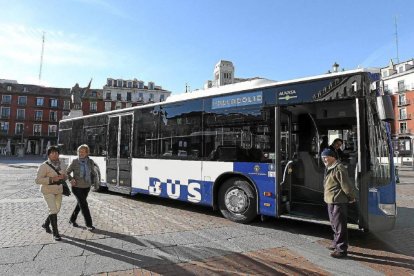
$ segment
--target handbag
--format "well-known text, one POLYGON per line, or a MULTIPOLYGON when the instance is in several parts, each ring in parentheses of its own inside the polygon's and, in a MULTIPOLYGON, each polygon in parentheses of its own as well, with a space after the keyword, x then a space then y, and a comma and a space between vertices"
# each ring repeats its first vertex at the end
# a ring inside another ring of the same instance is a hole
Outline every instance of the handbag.
MULTIPOLYGON (((62 194, 66 196, 70 196, 71 194, 71 192, 65 180, 61 180, 57 183, 60 184, 61 184, 63 188, 63 192, 62 194)), ((57 169, 56 171, 56 168, 52 166, 49 162, 46 162, 46 164, 50 166, 58 175, 61 175, 57 169)))

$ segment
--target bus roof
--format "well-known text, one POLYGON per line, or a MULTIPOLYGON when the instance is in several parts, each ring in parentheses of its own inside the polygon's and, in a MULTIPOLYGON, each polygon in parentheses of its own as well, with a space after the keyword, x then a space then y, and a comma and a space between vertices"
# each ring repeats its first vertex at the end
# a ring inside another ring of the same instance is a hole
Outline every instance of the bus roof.
POLYGON ((190 93, 183 93, 169 96, 166 101, 143 105, 115 110, 94 114, 71 118, 63 119, 60 121, 76 120, 76 119, 93 117, 103 114, 115 114, 121 112, 127 112, 139 108, 143 108, 160 105, 167 103, 181 102, 188 100, 226 94, 251 90, 261 88, 265 88, 303 82, 316 80, 338 76, 350 75, 364 72, 375 73, 380 73, 380 68, 358 68, 358 69, 329 73, 307 77, 282 81, 276 81, 263 78, 257 78, 250 80, 218 87, 212 87, 212 88, 196 90, 190 93))

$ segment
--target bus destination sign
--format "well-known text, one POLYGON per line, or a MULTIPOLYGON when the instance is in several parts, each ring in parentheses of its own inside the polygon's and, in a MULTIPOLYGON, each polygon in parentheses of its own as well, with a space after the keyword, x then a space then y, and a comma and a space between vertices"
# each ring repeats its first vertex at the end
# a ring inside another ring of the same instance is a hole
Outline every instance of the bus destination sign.
POLYGON ((262 95, 262 91, 259 91, 255 92, 228 96, 213 98, 212 101, 212 109, 218 109, 236 107, 252 105, 262 104, 263 99, 262 95))

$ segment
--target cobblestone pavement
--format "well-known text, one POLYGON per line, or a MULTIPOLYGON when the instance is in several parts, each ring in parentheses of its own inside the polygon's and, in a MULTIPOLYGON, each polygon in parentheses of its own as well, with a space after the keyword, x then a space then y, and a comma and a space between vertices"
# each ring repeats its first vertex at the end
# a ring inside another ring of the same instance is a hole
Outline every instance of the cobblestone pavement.
POLYGON ((81 214, 79 220, 80 228, 71 227, 67 220, 75 204, 74 196, 65 197, 59 217, 59 229, 63 238, 63 242, 55 242, 39 226, 47 214, 45 204, 34 179, 37 167, 41 159, 26 159, 0 160, 0 275, 7 275, 288 275, 414 275, 414 171, 403 167, 400 171, 401 182, 397 187, 399 217, 395 229, 389 232, 378 234, 364 234, 358 231, 350 231, 351 244, 349 258, 345 260, 337 260, 329 257, 329 252, 325 247, 330 242, 331 232, 328 226, 288 220, 270 220, 244 225, 234 223, 223 218, 210 208, 146 196, 132 197, 109 193, 92 193, 89 200, 92 214, 97 230, 93 232, 86 231, 81 214))

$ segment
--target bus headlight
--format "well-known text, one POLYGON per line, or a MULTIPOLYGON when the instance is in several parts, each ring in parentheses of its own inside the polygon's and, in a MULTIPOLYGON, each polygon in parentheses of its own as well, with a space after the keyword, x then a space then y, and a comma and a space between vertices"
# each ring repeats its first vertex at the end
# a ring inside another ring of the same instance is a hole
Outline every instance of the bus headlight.
POLYGON ((385 214, 389 216, 396 216, 397 209, 396 208, 396 204, 379 204, 379 207, 381 211, 385 214))

